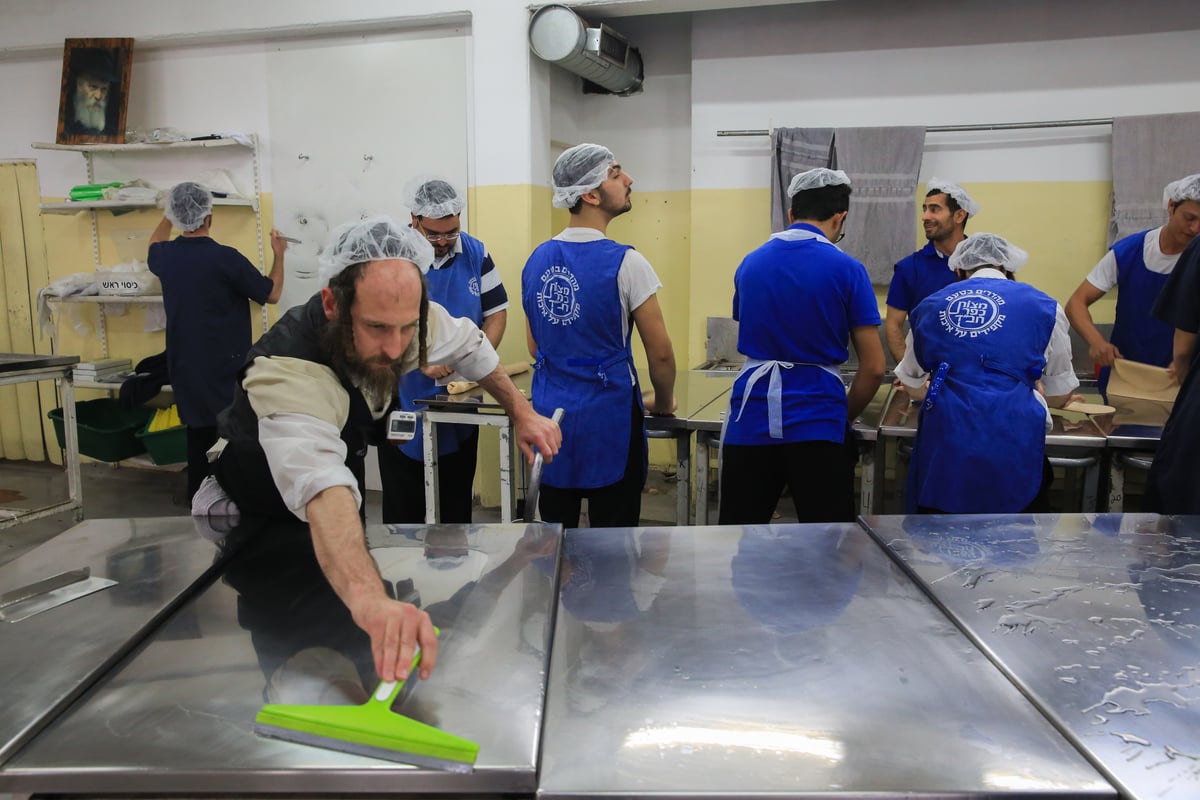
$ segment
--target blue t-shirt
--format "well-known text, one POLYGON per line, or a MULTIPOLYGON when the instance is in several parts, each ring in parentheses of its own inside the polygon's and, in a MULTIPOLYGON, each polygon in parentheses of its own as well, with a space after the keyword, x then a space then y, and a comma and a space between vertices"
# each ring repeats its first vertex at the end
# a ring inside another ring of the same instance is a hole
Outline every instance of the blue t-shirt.
MULTIPOLYGON (((724 443, 754 445, 817 440, 840 442, 845 438, 847 422, 846 391, 840 379, 820 366, 835 368, 848 360, 851 328, 882 324, 870 278, 862 264, 823 239, 786 240, 778 235, 745 257, 734 276, 733 318, 739 321, 738 350, 749 359, 789 362, 792 368, 781 368, 783 439, 770 438, 766 376, 756 382, 742 413, 742 397, 749 378, 748 371, 739 376, 733 387, 724 443)), ((789 230, 821 234, 814 226, 796 223, 789 230)))
POLYGON ((938 252, 932 242, 928 242, 924 247, 901 260, 894 265, 894 275, 889 287, 886 303, 889 307, 908 313, 929 295, 957 280, 955 272, 949 269, 946 257, 938 252))
POLYGON ((252 341, 248 299, 264 305, 272 290, 273 281, 260 272, 236 249, 218 243, 208 237, 180 237, 170 241, 154 243, 149 248, 148 267, 161 280, 167 322, 166 345, 169 375, 181 419, 188 427, 215 427, 217 414, 232 403, 236 377, 252 341))

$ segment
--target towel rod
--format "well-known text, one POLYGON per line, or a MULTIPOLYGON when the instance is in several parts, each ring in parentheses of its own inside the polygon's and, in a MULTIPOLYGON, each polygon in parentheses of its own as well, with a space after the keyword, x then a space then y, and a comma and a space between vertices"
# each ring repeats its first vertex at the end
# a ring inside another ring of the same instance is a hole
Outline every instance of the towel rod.
MULTIPOLYGON (((954 125, 942 126, 928 126, 925 131, 932 133, 1013 130, 1043 128, 1080 127, 1085 126, 1112 125, 1112 118, 1087 119, 987 124, 954 125)), ((751 129, 749 130, 717 130, 717 137, 752 136, 766 136, 770 134, 770 129, 751 129)))

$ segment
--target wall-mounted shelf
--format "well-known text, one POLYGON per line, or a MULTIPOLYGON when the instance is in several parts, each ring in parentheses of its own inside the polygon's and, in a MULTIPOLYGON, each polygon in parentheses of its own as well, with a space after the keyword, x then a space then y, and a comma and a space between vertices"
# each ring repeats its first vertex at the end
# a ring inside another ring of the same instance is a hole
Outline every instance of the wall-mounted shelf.
POLYGON ((87 153, 108 152, 167 152, 175 150, 225 147, 236 146, 254 149, 254 144, 247 144, 231 138, 157 143, 103 144, 88 144, 72 145, 35 142, 30 145, 33 149, 66 151, 87 153))
MULTIPOLYGON (((154 202, 145 201, 101 200, 103 201, 70 201, 51 203, 41 203, 40 208, 43 213, 68 215, 97 210, 133 210, 158 208, 154 202)), ((241 198, 214 198, 214 206, 239 206, 255 208, 255 201, 241 198)))
POLYGON ((163 295, 75 295, 64 297, 57 297, 51 296, 46 298, 49 302, 72 303, 101 303, 136 304, 140 303, 159 304, 163 303, 163 295))
MULTIPOLYGON (((154 174, 144 177, 154 185, 167 185, 215 167, 232 171, 230 177, 240 196, 214 198, 214 205, 249 208, 253 210, 257 236, 259 270, 265 273, 260 202, 261 188, 258 141, 254 134, 238 138, 205 139, 166 143, 92 144, 68 145, 44 142, 31 143, 32 149, 81 153, 86 166, 86 184, 97 184, 97 165, 102 168, 103 182, 124 181, 137 165, 154 174), (245 181, 238 181, 235 175, 240 175, 245 181)), ((40 203, 42 214, 67 215, 89 213, 91 220, 93 270, 101 266, 97 212, 103 211, 118 212, 156 209, 156 203, 143 200, 95 200, 40 203)), ((62 303, 98 304, 97 327, 103 356, 109 356, 104 308, 113 304, 163 304, 162 295, 76 295, 70 297, 49 299, 62 303)), ((267 328, 266 307, 261 311, 263 331, 267 328)))

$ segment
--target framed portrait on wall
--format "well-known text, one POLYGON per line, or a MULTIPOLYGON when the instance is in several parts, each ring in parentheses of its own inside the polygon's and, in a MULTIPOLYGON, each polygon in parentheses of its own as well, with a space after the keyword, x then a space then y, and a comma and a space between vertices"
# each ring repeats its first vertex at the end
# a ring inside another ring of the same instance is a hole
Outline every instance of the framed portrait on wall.
POLYGON ((130 38, 65 39, 61 90, 56 140, 60 144, 81 144, 94 143, 119 144, 124 142, 134 39, 130 38))

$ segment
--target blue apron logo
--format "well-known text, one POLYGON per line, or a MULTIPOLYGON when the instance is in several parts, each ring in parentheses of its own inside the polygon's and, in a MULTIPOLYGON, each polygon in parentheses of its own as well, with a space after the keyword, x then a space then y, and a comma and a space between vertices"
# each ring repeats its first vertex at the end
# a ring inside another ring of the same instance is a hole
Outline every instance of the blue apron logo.
POLYGON ((939 314, 939 319, 943 328, 958 338, 975 337, 988 334, 1002 328, 1005 317, 1000 308, 1005 304, 1004 298, 991 291, 975 289, 964 289, 949 295, 946 300, 946 306, 939 314))
POLYGON ((579 283, 570 271, 564 266, 551 266, 541 277, 542 284, 537 294, 538 308, 544 318, 554 325, 569 325, 580 317, 580 308, 576 296, 579 290, 579 283))
POLYGON ((481 293, 478 279, 472 275, 468 282, 468 291, 472 296, 479 297, 481 293))

